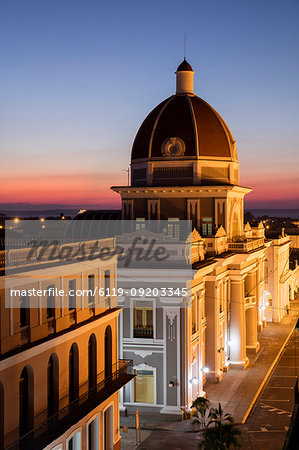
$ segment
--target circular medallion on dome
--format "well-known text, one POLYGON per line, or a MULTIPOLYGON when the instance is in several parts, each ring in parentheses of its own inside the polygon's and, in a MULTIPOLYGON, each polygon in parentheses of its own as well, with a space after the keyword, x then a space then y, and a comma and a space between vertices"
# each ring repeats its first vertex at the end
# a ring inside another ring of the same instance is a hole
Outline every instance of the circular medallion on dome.
POLYGON ((162 155, 165 157, 170 157, 168 158, 184 156, 185 151, 185 145, 184 141, 180 138, 176 137, 170 137, 172 138, 167 138, 163 143, 161 147, 162 155))

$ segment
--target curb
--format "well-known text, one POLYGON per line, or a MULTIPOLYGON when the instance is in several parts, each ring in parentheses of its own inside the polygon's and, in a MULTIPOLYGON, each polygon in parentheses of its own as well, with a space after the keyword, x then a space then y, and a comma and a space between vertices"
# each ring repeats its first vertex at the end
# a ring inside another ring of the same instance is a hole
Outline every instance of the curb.
POLYGON ((283 344, 280 349, 272 363, 265 376, 256 393, 245 414, 242 420, 241 419, 241 424, 244 424, 246 421, 260 393, 267 381, 273 369, 282 353, 284 349, 286 344, 295 330, 296 324, 296 320, 288 335, 284 341, 283 344))

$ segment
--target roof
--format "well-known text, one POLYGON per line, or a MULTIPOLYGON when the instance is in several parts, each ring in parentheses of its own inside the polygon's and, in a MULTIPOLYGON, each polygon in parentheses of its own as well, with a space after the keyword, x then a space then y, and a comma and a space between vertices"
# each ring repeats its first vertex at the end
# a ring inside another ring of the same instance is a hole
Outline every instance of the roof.
POLYGON ((185 58, 184 58, 183 62, 178 66, 177 71, 177 72, 186 71, 191 71, 193 72, 192 66, 187 62, 185 58))
POLYGON ((150 112, 140 127, 138 131, 133 144, 131 157, 132 161, 144 158, 163 158, 161 150, 163 142, 171 137, 177 137, 183 140, 185 145, 185 152, 183 158, 190 157, 194 159, 208 157, 206 158, 221 157, 237 161, 237 154, 234 146, 235 142, 231 133, 228 127, 222 118, 214 108, 198 96, 191 94, 180 94, 171 96, 162 102, 150 112))

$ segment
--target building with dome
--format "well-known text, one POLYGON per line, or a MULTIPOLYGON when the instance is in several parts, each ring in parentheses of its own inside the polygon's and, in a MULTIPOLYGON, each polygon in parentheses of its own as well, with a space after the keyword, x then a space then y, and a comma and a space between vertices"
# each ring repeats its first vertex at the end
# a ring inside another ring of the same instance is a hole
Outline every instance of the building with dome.
POLYGON ((290 270, 289 261, 290 238, 283 233, 273 239, 266 239, 262 222, 256 228, 244 223, 244 196, 252 190, 239 185, 239 167, 236 143, 226 123, 215 109, 193 92, 194 71, 185 58, 176 71, 176 93, 163 101, 150 112, 141 125, 134 140, 131 156, 131 185, 111 187, 122 196, 122 220, 134 220, 139 227, 145 226, 147 220, 168 221, 170 227, 183 220, 192 221, 192 278, 188 286, 188 304, 183 307, 182 298, 162 298, 156 295, 150 299, 118 298, 123 310, 120 316, 120 341, 121 357, 132 359, 136 377, 124 390, 121 402, 123 408, 136 408, 163 413, 181 414, 181 408, 188 408, 197 395, 205 395, 204 387, 207 380, 220 382, 233 364, 247 369, 249 352, 257 353, 260 349, 258 335, 269 321, 280 321, 289 306, 290 299, 299 285, 299 267, 290 270))
POLYGON ((161 102, 146 118, 139 129, 133 144, 131 158, 131 187, 135 188, 128 193, 126 188, 118 187, 114 189, 122 195, 124 219, 145 217, 149 220, 157 219, 164 220, 169 218, 168 210, 173 211, 174 217, 192 220, 194 226, 204 235, 212 235, 218 227, 223 226, 229 238, 240 236, 243 230, 243 197, 250 189, 239 186, 239 167, 235 140, 225 122, 213 107, 193 93, 193 79, 194 73, 192 68, 185 59, 179 66, 176 72, 176 94, 161 102), (144 199, 148 199, 147 206, 144 199))

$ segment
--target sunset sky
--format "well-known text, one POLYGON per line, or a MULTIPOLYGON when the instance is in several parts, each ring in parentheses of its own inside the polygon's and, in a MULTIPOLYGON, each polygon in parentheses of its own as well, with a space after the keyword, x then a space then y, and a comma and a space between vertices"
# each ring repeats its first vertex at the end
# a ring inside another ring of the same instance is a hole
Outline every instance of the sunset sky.
POLYGON ((183 58, 184 33, 187 32, 187 58, 195 70, 195 93, 211 104, 224 118, 236 139, 240 165, 241 185, 252 187, 254 192, 247 196, 246 207, 265 208, 299 208, 299 26, 299 0, 202 1, 153 0, 149 1, 47 0, 3 0, 0 7, 0 125, 1 171, 0 203, 62 204, 80 208, 119 207, 119 198, 108 187, 126 184, 127 176, 123 170, 128 167, 132 142, 141 123, 150 110, 175 91, 175 69, 183 58))

